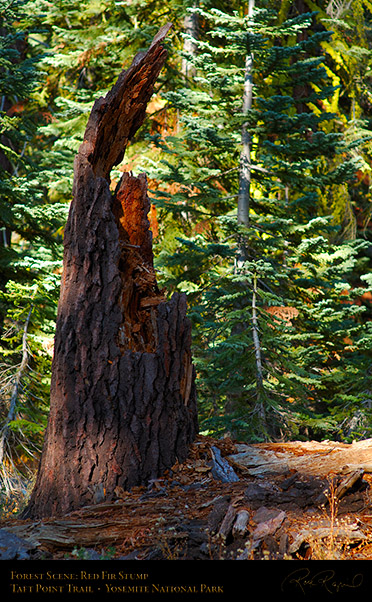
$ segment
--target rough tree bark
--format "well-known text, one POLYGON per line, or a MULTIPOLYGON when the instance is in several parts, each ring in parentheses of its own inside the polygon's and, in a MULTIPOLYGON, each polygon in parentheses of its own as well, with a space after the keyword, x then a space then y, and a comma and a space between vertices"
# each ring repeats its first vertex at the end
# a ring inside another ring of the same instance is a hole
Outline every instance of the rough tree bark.
POLYGON ((122 160, 126 146, 145 118, 146 106, 167 54, 161 43, 170 29, 169 23, 159 31, 147 52, 138 54, 129 69, 121 74, 116 84, 105 98, 97 100, 90 115, 83 143, 75 160, 73 198, 65 233, 64 267, 56 330, 52 377, 50 413, 42 456, 35 486, 23 517, 43 517, 62 514, 97 500, 97 492, 104 492, 106 499, 111 499, 116 487, 129 489, 159 476, 177 460, 184 461, 198 429, 194 370, 191 357, 191 325, 186 316, 186 300, 184 295, 175 294, 167 302, 157 285, 153 262, 151 234, 147 215, 150 207, 145 174, 136 177, 125 172, 113 195, 109 189, 111 168, 122 160))

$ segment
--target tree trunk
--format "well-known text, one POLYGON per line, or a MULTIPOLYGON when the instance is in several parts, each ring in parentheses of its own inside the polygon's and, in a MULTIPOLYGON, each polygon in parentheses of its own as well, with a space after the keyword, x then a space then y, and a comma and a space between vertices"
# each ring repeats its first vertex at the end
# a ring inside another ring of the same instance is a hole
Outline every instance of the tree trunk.
MULTIPOLYGON (((189 37, 184 38, 183 47, 183 52, 184 52, 192 56, 196 56, 197 46, 195 41, 198 37, 198 14, 189 12, 187 11, 184 17, 184 31, 189 37)), ((194 77, 196 72, 194 65, 184 56, 181 63, 181 71, 186 79, 194 77)), ((191 8, 197 8, 198 2, 195 0, 191 3, 191 8)))
POLYGON ((8 495, 12 489, 12 475, 13 471, 9 469, 9 464, 14 466, 11 458, 7 457, 7 445, 10 432, 10 423, 15 420, 17 411, 17 403, 19 400, 19 395, 22 388, 22 379, 28 364, 28 356, 27 341, 28 329, 33 309, 32 304, 24 325, 22 341, 22 359, 17 371, 12 380, 11 390, 9 404, 9 409, 3 425, 0 429, 0 482, 8 495))
POLYGON ((256 398, 255 411, 258 415, 261 428, 266 434, 267 428, 266 418, 263 400, 264 388, 262 349, 259 334, 259 326, 257 312, 257 275, 255 272, 252 279, 253 283, 252 304, 252 333, 254 346, 256 365, 256 398))
POLYGON ((87 126, 84 141, 75 160, 73 198, 65 233, 64 269, 57 321, 52 376, 50 413, 44 446, 36 483, 23 517, 42 517, 61 514, 96 501, 98 491, 110 501, 117 486, 127 490, 159 476, 177 461, 184 461, 198 429, 194 369, 191 358, 191 323, 186 317, 186 296, 175 294, 167 303, 157 285, 153 262, 151 234, 147 217, 150 208, 145 174, 135 177, 125 172, 113 196, 109 188, 109 175, 112 167, 122 160, 126 145, 143 122, 148 101, 167 54, 161 43, 170 29, 169 23, 159 31, 147 52, 138 54, 129 69, 121 74, 116 84, 106 97, 96 100, 87 126))
MULTIPOLYGON (((242 150, 240 155, 239 170, 239 182, 238 205, 238 223, 245 226, 249 226, 250 197, 251 175, 251 138, 247 128, 247 124, 243 123, 241 136, 242 142, 242 150)), ((243 93, 243 115, 247 115, 252 106, 253 86, 253 54, 248 47, 245 63, 244 92, 243 93)), ((255 5, 255 0, 249 0, 248 7, 248 17, 252 18, 255 5)), ((242 254, 245 254, 243 250, 242 254)))

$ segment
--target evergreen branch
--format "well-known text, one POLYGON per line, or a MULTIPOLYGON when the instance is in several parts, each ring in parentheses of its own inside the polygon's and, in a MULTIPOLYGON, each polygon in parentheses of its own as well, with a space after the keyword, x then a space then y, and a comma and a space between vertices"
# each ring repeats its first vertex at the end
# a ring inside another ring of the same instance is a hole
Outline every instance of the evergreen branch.
POLYGON ((4 9, 0 14, 0 18, 3 18, 4 16, 5 14, 5 17, 7 13, 17 1, 18 0, 11 0, 10 2, 4 9))
POLYGON ((6 440, 9 432, 9 424, 14 420, 16 412, 16 406, 19 395, 19 392, 21 388, 21 381, 23 373, 27 366, 28 359, 27 340, 28 327, 33 309, 33 304, 32 304, 25 322, 24 326, 22 342, 22 359, 17 373, 13 379, 14 383, 10 400, 9 410, 3 426, 0 432, 0 465, 2 465, 4 460, 6 440))

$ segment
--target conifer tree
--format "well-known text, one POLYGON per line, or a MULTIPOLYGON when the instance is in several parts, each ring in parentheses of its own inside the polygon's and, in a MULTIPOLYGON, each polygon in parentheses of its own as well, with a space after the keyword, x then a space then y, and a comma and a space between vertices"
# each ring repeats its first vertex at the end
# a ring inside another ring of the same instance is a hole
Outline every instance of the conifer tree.
POLYGON ((360 377, 364 372, 363 348, 369 335, 360 331, 361 308, 348 299, 349 282, 363 242, 331 246, 332 218, 321 213, 321 200, 329 190, 349 185, 358 168, 344 137, 332 129, 334 115, 324 110, 324 102, 335 92, 323 66, 319 46, 331 34, 318 31, 296 39, 297 34, 310 29, 314 15, 304 14, 277 24, 276 15, 258 8, 253 17, 236 12, 196 9, 208 25, 204 39, 195 40, 198 50, 194 58, 196 86, 167 94, 167 99, 182 113, 181 135, 158 142, 167 158, 153 177, 178 184, 176 189, 157 191, 157 206, 178 222, 176 243, 171 239, 158 257, 168 281, 188 292, 194 306, 195 341, 199 365, 199 390, 203 396, 201 406, 207 424, 217 430, 229 420, 231 429, 241 437, 259 438, 283 434, 320 436, 328 431, 335 435, 350 409, 362 402, 363 386, 343 397, 351 373, 360 377), (237 220, 241 129, 244 123, 251 140, 251 173, 249 224, 237 220), (242 112, 246 53, 254 54, 253 75, 254 93, 252 107, 242 112), (241 262, 239 239, 247 240, 245 262, 241 262), (346 354, 343 348, 347 339, 353 340, 346 354))
POLYGON ((0 414, 0 493, 8 493, 27 472, 27 462, 40 447, 48 404, 51 346, 59 280, 60 252, 57 231, 63 223, 64 209, 49 203, 37 172, 39 155, 35 150, 38 123, 43 122, 36 95, 42 84, 38 67, 41 58, 38 44, 33 49, 29 43, 30 32, 27 28, 27 15, 28 3, 24 1, 9 2, 1 1, 0 6, 0 25, 1 29, 0 48, 1 65, 0 74, 1 108, 0 114, 1 132, 0 161, 0 414))
MULTIPOLYGON (((180 54, 183 44, 181 33, 186 7, 193 4, 193 0, 173 0, 165 5, 162 0, 121 2, 110 0, 100 0, 96 2, 89 0, 60 0, 51 4, 48 0, 32 0, 29 17, 33 26, 39 30, 37 36, 45 48, 45 55, 41 66, 46 75, 42 101, 49 116, 49 122, 42 130, 44 145, 43 161, 44 177, 51 198, 70 202, 74 157, 82 141, 87 119, 95 98, 105 95, 115 81, 122 69, 129 67, 132 57, 138 52, 146 49, 160 27, 169 20, 174 25, 167 45, 169 58, 157 85, 158 89, 167 88, 185 79, 181 72, 182 60, 180 54), (54 172, 51 179, 50 168, 51 164, 54 172)), ((148 152, 148 144, 144 140, 144 132, 158 130, 167 125, 164 104, 160 101, 156 94, 148 108, 148 116, 143 129, 132 142, 127 154, 128 167, 136 169, 141 155, 148 152)), ((123 167, 119 166, 113 176, 113 183, 119 181, 123 167)))
MULTIPOLYGON (((127 151, 127 169, 148 171, 155 204, 152 208, 158 268, 167 287, 187 292, 194 322, 194 352, 198 365, 199 402, 205 431, 220 434, 226 430, 251 439, 283 434, 298 437, 369 436, 370 398, 371 242, 371 84, 371 0, 337 2, 322 0, 257 1, 254 16, 248 14, 249 2, 218 0, 87 1, 1 0, 0 4, 1 34, 0 258, 1 400, 0 453, 16 462, 15 450, 23 462, 22 444, 31 452, 41 441, 44 419, 39 409, 47 410, 52 339, 60 274, 61 245, 72 185, 73 158, 81 142, 94 97, 104 95, 134 54, 148 45, 156 30, 167 21, 173 21, 167 64, 148 109, 148 117, 127 151), (244 124, 250 140, 249 207, 245 220, 238 219, 239 175, 244 124), (252 57, 253 95, 247 116, 243 110, 244 84, 248 58, 252 57), (242 259, 242 241, 246 241, 247 255, 242 259)), ((123 167, 119 166, 112 185, 120 178, 123 167)))

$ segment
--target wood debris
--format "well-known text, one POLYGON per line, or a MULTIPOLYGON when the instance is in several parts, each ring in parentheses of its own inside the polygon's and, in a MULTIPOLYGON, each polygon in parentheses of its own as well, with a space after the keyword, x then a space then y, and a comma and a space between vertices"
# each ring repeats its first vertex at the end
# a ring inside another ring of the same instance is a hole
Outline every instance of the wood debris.
POLYGON ((237 512, 235 521, 233 526, 232 533, 234 538, 243 537, 248 530, 248 524, 250 516, 249 511, 242 509, 237 512))
POLYGON ((326 442, 245 445, 237 444, 229 439, 216 440, 198 435, 185 462, 177 463, 160 478, 150 481, 147 486, 133 487, 129 493, 117 486, 114 499, 88 506, 59 518, 50 518, 36 521, 11 519, 3 520, 0 528, 23 541, 29 559, 72 558, 74 551, 81 550, 85 558, 98 559, 108 549, 114 549, 115 559, 134 559, 143 560, 176 559, 207 560, 214 559, 313 558, 372 559, 371 474, 362 467, 369 463, 368 455, 372 449, 371 441, 350 445, 326 442), (215 468, 223 466, 223 480, 215 468))
POLYGON ((241 444, 236 445, 237 453, 231 455, 228 459, 232 461, 235 466, 243 466, 248 474, 254 476, 265 473, 280 474, 286 474, 291 470, 295 470, 307 475, 322 476, 329 474, 333 471, 340 472, 344 466, 348 465, 348 471, 362 469, 366 472, 372 472, 372 438, 348 444, 331 441, 318 442, 314 441, 304 442, 269 443, 253 445, 241 444))

